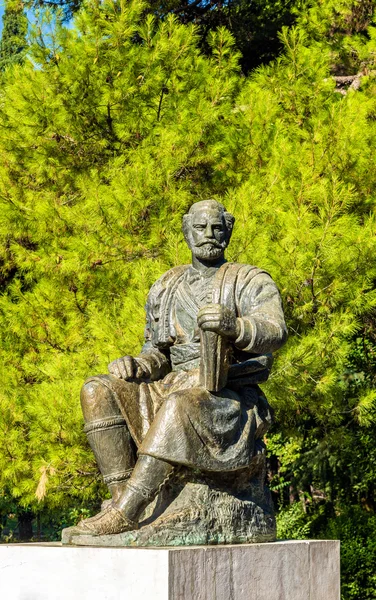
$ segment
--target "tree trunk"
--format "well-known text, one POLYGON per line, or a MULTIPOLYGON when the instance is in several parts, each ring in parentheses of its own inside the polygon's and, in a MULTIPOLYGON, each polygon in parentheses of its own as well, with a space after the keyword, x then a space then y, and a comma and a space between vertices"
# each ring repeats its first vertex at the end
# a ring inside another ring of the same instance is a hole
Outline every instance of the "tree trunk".
POLYGON ((32 524, 34 517, 33 513, 30 511, 24 511, 18 515, 18 521, 19 537, 20 541, 27 541, 31 539, 33 535, 32 524))

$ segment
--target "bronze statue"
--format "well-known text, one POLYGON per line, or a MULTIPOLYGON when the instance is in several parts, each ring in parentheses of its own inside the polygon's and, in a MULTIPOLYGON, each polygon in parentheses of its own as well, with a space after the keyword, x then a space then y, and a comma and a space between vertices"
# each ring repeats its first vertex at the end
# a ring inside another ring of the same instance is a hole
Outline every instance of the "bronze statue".
MULTIPOLYGON (((196 492, 204 487, 231 504, 231 514, 238 512, 229 537, 222 541, 252 540, 252 526, 244 525, 245 503, 252 506, 256 541, 274 539, 274 519, 264 484, 265 466, 263 438, 272 421, 271 410, 258 384, 266 381, 270 372, 273 352, 281 347, 287 335, 279 292, 269 274, 254 266, 226 262, 224 254, 230 240, 235 218, 219 202, 208 200, 195 203, 184 217, 183 232, 192 254, 192 264, 174 267, 159 278, 149 292, 146 308, 145 344, 137 357, 125 356, 109 364, 109 374, 90 377, 83 386, 81 400, 87 436, 105 482, 113 496, 94 517, 81 521, 77 527, 66 531, 65 541, 72 542, 72 535, 107 536, 136 530, 147 506, 176 478, 180 483, 179 494, 192 481, 188 501, 191 522, 208 519, 209 501, 200 502, 196 492), (259 525, 267 512, 268 524, 259 525), (192 505, 196 502, 196 516, 192 517, 192 505), (248 534, 239 533, 246 526, 248 534)), ((177 519, 175 509, 174 524, 184 528, 184 510, 177 519)), ((160 509, 159 529, 169 520, 160 509)), ((186 538, 181 543, 204 543, 196 538, 186 538)), ((214 531, 222 517, 206 527, 214 531)), ((149 535, 157 530, 148 521, 149 535)), ((180 543, 178 535, 171 543, 180 543)))

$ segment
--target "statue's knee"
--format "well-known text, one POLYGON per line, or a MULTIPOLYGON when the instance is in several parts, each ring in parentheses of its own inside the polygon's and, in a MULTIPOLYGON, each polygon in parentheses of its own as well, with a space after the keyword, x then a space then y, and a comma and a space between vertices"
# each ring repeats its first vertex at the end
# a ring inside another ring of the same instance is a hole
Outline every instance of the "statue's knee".
POLYGON ((99 382, 89 380, 82 385, 80 397, 82 406, 84 407, 91 404, 95 401, 98 391, 99 386, 99 382))
POLYGON ((176 411, 181 413, 184 412, 190 412, 195 405, 199 405, 207 400, 209 393, 205 390, 201 388, 192 388, 190 389, 172 393, 168 397, 167 402, 169 403, 168 410, 172 412, 176 411))
POLYGON ((167 397, 166 402, 169 406, 173 407, 180 403, 179 394, 180 393, 172 393, 167 397))
POLYGON ((170 410, 179 410, 184 409, 189 401, 189 392, 187 391, 182 391, 180 392, 175 392, 169 395, 166 401, 167 401, 170 410))
POLYGON ((82 409, 85 421, 91 421, 103 418, 109 416, 113 416, 120 413, 119 409, 113 394, 110 389, 99 380, 88 380, 82 387, 80 396, 82 409))

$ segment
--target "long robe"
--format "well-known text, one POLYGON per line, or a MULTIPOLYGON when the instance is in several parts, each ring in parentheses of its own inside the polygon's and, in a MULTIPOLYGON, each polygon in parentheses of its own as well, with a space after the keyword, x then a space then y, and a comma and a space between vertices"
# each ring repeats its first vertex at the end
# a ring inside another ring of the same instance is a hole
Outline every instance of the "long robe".
POLYGON ((257 445, 272 422, 271 410, 258 384, 266 380, 270 371, 272 360, 271 353, 282 345, 286 338, 286 328, 278 289, 267 273, 249 265, 227 263, 219 269, 211 269, 205 278, 191 266, 176 267, 162 276, 150 290, 146 307, 147 324, 145 332, 145 344, 138 358, 150 378, 141 382, 126 382, 111 375, 94 377, 112 390, 140 454, 147 454, 169 462, 207 471, 232 471, 248 466, 257 449, 257 445), (232 363, 229 370, 226 387, 215 393, 206 390, 199 384, 200 344, 197 314, 201 307, 215 299, 233 310, 240 319, 241 333, 232 345, 232 363))

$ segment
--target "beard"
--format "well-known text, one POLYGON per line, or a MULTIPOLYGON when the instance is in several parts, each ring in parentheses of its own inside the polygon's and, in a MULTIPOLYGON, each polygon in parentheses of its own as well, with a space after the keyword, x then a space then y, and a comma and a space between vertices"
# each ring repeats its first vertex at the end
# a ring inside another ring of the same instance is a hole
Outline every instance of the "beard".
POLYGON ((212 261, 217 260, 222 257, 227 246, 226 242, 221 243, 217 242, 209 242, 198 245, 192 247, 192 252, 195 257, 200 260, 212 261))

